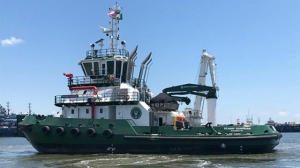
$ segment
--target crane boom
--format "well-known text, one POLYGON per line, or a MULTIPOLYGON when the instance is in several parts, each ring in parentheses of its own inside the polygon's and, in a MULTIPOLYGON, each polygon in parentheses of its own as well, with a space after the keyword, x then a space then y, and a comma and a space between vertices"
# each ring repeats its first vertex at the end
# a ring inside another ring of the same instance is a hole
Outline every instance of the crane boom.
MULTIPOLYGON (((214 62, 215 57, 211 55, 206 52, 206 50, 203 50, 203 53, 201 57, 200 74, 199 72, 198 84, 187 84, 175 86, 163 89, 162 93, 166 93, 169 95, 173 97, 173 95, 180 95, 191 94, 196 95, 196 96, 193 113, 194 111, 194 113, 193 117, 201 122, 202 116, 202 112, 200 109, 202 105, 203 107, 202 101, 203 101, 205 97, 207 101, 207 122, 212 122, 213 126, 217 125, 216 124, 216 104, 217 96, 216 92, 220 89, 219 88, 216 84, 216 80, 215 75, 214 68, 216 65, 214 62), (208 67, 209 68, 212 84, 212 86, 205 86, 207 71, 208 73, 208 67)), ((187 103, 189 99, 181 97, 176 97, 176 101, 183 101, 187 103)))
MULTIPOLYGON (((201 85, 205 86, 206 84, 206 77, 209 67, 210 77, 211 75, 212 87, 214 87, 218 92, 219 88, 216 83, 216 80, 214 68, 216 65, 214 62, 215 57, 212 55, 210 55, 204 48, 201 58, 200 69, 198 81, 198 84, 201 85)), ((194 113, 198 115, 202 120, 202 112, 201 107, 204 105, 202 104, 204 96, 198 95, 196 95, 196 97, 194 105, 194 113)), ((210 114, 207 115, 210 116, 210 114)))
POLYGON ((184 84, 182 85, 174 86, 163 89, 162 92, 167 94, 174 98, 174 100, 179 101, 184 101, 188 105, 190 101, 189 98, 185 97, 172 96, 175 95, 184 95, 189 94, 196 95, 208 98, 217 98, 216 91, 217 90, 213 87, 200 85, 194 84, 184 84))
MULTIPOLYGON (((200 97, 204 97, 207 99, 207 103, 208 121, 213 123, 213 125, 216 125, 215 114, 216 104, 217 96, 216 91, 217 91, 215 87, 207 86, 203 85, 191 84, 184 84, 182 85, 174 86, 163 89, 162 92, 165 93, 174 98, 174 100, 179 101, 184 101, 188 106, 189 100, 186 96, 186 98, 182 97, 174 96, 172 95, 184 95, 189 94, 196 95, 200 97)), ((196 115, 193 115, 194 118, 200 121, 201 118, 194 113, 196 115)))
POLYGON ((176 86, 169 87, 162 90, 163 93, 166 93, 171 96, 176 95, 182 95, 191 94, 200 96, 208 98, 217 98, 216 91, 215 87, 206 86, 202 85, 193 84, 187 83, 189 84, 185 84, 176 86))

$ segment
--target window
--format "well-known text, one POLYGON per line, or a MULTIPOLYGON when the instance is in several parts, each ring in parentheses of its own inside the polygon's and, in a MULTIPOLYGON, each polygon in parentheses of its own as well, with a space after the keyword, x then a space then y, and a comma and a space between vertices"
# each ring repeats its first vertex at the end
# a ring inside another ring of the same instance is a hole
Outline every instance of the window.
POLYGON ((93 75, 92 72, 92 63, 83 63, 85 70, 86 74, 89 75, 93 75))
POLYGON ((72 109, 71 112, 71 114, 74 114, 74 109, 72 109))
POLYGON ((101 107, 100 112, 101 113, 103 113, 103 109, 101 107))
POLYGON ((107 61, 107 75, 113 75, 114 73, 114 61, 107 61))
POLYGON ((103 76, 105 73, 105 65, 107 64, 102 64, 102 72, 103 76))
POLYGON ((99 75, 99 63, 98 62, 94 62, 94 75, 99 75))
POLYGON ((127 62, 123 62, 123 66, 122 75, 122 80, 121 78, 122 82, 124 82, 126 81, 127 64, 127 62))
POLYGON ((86 114, 89 114, 89 109, 86 109, 86 114))
POLYGON ((120 61, 116 61, 116 78, 120 78, 121 74, 121 68, 122 62, 120 61))

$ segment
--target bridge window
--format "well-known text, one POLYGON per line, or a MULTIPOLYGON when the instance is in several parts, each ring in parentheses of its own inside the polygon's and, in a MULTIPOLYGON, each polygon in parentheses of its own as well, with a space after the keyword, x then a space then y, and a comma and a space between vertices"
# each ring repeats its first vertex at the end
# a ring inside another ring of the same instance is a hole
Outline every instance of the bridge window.
POLYGON ((113 75, 114 73, 114 61, 107 61, 107 75, 113 75))
POLYGON ((122 61, 116 61, 116 78, 120 78, 121 73, 121 69, 122 61))
POLYGON ((81 65, 82 70, 84 73, 85 76, 86 74, 86 72, 84 67, 82 63, 81 65))
POLYGON ((87 75, 92 75, 92 63, 83 63, 84 68, 87 75))
POLYGON ((122 76, 122 77, 121 81, 123 82, 127 82, 124 80, 126 80, 127 66, 127 62, 123 62, 122 76))
POLYGON ((102 75, 106 74, 105 73, 105 65, 107 64, 102 64, 102 68, 101 66, 102 70, 102 75))
POLYGON ((99 63, 98 62, 94 62, 94 75, 99 75, 100 71, 99 73, 99 63))

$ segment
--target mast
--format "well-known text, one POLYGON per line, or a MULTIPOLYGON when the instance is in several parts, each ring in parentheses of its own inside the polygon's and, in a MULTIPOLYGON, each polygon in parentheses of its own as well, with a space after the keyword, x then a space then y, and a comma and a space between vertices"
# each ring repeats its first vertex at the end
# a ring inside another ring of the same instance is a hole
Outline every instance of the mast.
POLYGON ((127 68, 127 60, 129 56, 129 52, 126 49, 126 41, 122 41, 119 45, 120 38, 119 31, 119 21, 122 20, 122 8, 116 4, 109 8, 107 14, 109 18, 109 23, 108 27, 104 27, 98 26, 106 36, 109 44, 107 48, 103 50, 104 42, 104 38, 101 38, 95 42, 97 44, 100 46, 100 49, 95 49, 95 44, 90 44, 91 49, 87 51, 86 58, 79 62, 86 77, 90 77, 92 82, 94 82, 98 84, 103 83, 118 84, 126 81, 125 77, 127 68))
POLYGON ((7 102, 7 108, 8 114, 6 115, 10 115, 9 112, 10 114, 9 102, 7 102))
POLYGON ((106 35, 109 36, 109 37, 111 40, 110 48, 113 53, 116 54, 115 52, 119 51, 118 50, 118 42, 116 42, 120 39, 119 32, 119 20, 123 19, 122 18, 121 7, 120 8, 117 4, 117 2, 114 6, 109 8, 109 10, 108 14, 111 18, 111 21, 109 22, 110 26, 111 26, 110 31, 108 31, 106 35))
POLYGON ((28 103, 29 113, 30 116, 31 114, 31 103, 28 103))

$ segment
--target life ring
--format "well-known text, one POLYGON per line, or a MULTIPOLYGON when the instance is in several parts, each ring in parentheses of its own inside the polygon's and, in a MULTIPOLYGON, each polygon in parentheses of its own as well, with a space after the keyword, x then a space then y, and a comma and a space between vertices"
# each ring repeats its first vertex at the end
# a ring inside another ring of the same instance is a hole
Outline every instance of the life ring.
POLYGON ((56 134, 60 136, 64 134, 64 128, 62 127, 57 127, 55 133, 56 131, 56 134))
POLYGON ((50 130, 49 126, 43 126, 42 129, 42 133, 46 135, 47 134, 51 131, 50 130))
POLYGON ((127 93, 125 96, 124 94, 124 98, 127 102, 130 98, 130 97, 127 93))
POLYGON ((70 132, 71 136, 76 137, 74 136, 78 136, 80 132, 78 128, 72 128, 70 132))
POLYGON ((88 137, 92 137, 95 136, 96 131, 94 130, 96 129, 90 128, 87 130, 87 135, 88 137))
POLYGON ((109 129, 107 129, 103 131, 103 136, 106 138, 111 138, 113 135, 112 131, 109 129))

